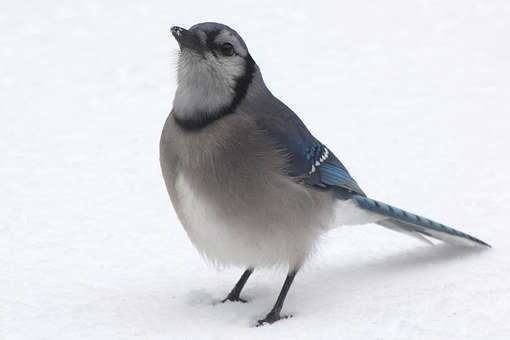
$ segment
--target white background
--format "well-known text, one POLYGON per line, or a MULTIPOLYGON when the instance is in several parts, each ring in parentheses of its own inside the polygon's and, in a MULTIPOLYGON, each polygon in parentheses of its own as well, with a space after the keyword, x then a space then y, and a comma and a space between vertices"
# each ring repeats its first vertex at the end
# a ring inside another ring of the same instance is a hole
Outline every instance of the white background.
POLYGON ((256 1, 229 3, 217 0, 201 3, 189 1, 90 1, 85 2, 29 1, 0 3, 0 339, 131 339, 229 338, 444 339, 510 339, 510 228, 509 223, 510 173, 510 43, 510 3, 506 1, 400 1, 290 2, 256 1), (234 27, 244 37, 271 90, 297 112, 313 132, 341 158, 365 191, 371 196, 462 229, 494 245, 490 251, 458 249, 441 245, 432 247, 372 225, 334 230, 326 237, 317 255, 298 276, 283 309, 295 317, 264 328, 251 327, 272 305, 284 279, 284 270, 257 271, 245 288, 249 304, 216 304, 229 290, 243 270, 239 268, 215 269, 205 263, 189 242, 170 205, 159 169, 157 142, 175 90, 175 42, 169 33, 171 25, 189 26, 202 21, 220 21, 234 27))

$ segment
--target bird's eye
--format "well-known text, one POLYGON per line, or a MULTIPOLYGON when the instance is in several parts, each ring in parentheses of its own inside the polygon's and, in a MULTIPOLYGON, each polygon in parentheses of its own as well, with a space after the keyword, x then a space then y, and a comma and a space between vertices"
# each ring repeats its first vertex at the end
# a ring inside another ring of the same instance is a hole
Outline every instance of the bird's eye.
POLYGON ((234 53, 234 49, 232 45, 233 44, 228 43, 224 43, 223 45, 222 43, 220 50, 221 48, 221 53, 225 56, 232 56, 234 53))

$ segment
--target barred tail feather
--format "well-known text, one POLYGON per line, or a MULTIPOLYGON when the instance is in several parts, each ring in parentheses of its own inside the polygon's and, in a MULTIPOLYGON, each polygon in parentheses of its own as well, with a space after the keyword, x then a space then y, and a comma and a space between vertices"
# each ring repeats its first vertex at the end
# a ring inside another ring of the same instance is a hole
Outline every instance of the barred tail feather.
POLYGON ((406 233, 423 240, 425 236, 440 240, 449 243, 466 243, 489 247, 490 245, 472 236, 434 221, 425 218, 408 212, 381 202, 363 196, 356 195, 352 199, 356 206, 364 210, 384 217, 375 223, 390 229, 406 233))
POLYGON ((419 241, 426 243, 430 245, 434 245, 434 243, 421 233, 414 228, 410 228, 406 226, 405 227, 401 225, 398 221, 392 221, 388 219, 387 219, 379 221, 375 223, 379 225, 395 231, 401 233, 405 234, 418 240, 419 241))

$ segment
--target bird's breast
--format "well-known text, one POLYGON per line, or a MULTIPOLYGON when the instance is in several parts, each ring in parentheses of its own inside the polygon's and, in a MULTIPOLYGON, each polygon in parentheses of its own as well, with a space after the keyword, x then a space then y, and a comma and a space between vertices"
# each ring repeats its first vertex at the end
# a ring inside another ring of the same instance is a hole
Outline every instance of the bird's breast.
POLYGON ((330 197, 312 190, 288 177, 283 170, 286 159, 264 139, 256 129, 248 128, 249 124, 227 124, 229 118, 222 118, 214 128, 206 130, 202 133, 186 133, 172 127, 174 134, 166 137, 161 147, 162 169, 174 207, 190 239, 201 252, 217 262, 250 265, 269 265, 277 263, 293 263, 301 261, 311 247, 326 222, 324 211, 330 203, 330 197))

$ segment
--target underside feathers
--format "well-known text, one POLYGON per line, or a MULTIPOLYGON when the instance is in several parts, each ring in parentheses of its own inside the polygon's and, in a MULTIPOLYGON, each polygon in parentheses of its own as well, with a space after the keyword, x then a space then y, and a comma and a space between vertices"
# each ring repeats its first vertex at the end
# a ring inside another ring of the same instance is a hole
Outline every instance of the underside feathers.
POLYGON ((416 236, 423 240, 423 235, 449 243, 463 243, 462 241, 487 247, 491 247, 488 244, 472 236, 434 221, 419 216, 389 205, 363 196, 356 195, 351 198, 359 208, 387 217, 376 223, 384 227, 416 236))

